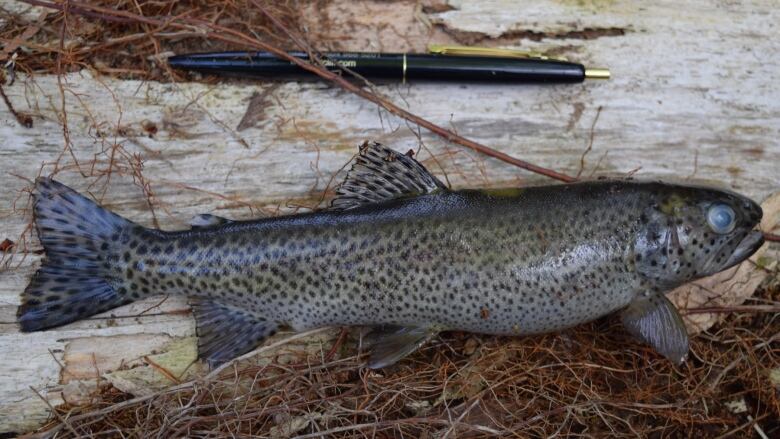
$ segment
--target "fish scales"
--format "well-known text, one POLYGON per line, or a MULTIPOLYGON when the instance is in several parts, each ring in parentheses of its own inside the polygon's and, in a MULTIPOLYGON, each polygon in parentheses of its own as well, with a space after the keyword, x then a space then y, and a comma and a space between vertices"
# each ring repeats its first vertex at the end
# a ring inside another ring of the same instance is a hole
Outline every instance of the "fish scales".
POLYGON ((121 259, 114 267, 136 299, 153 292, 220 298, 229 304, 266 315, 300 330, 327 325, 418 324, 431 322, 442 328, 496 334, 523 334, 545 332, 575 325, 625 306, 638 286, 631 264, 631 237, 640 216, 636 191, 627 190, 605 197, 616 185, 539 188, 508 196, 487 191, 459 191, 400 200, 380 208, 371 206, 349 211, 326 212, 233 224, 222 228, 170 233, 142 232, 131 238, 121 259))
POLYGON ((26 291, 18 315, 23 330, 38 330, 56 326, 154 294, 176 294, 191 297, 198 330, 200 355, 215 365, 249 350, 284 325, 299 330, 332 325, 374 327, 371 367, 381 367, 399 359, 442 330, 460 330, 490 334, 529 335, 567 328, 618 311, 628 331, 676 362, 687 353, 687 335, 678 314, 662 293, 684 282, 722 270, 748 257, 763 241, 759 232, 750 232, 761 217, 760 206, 736 194, 712 189, 652 182, 603 181, 519 189, 449 191, 413 159, 376 144, 365 145, 330 210, 249 221, 232 221, 206 214, 195 218, 191 230, 168 232, 143 228, 99 207, 64 186, 50 180, 39 180, 35 220, 48 257, 26 291), (722 230, 715 228, 728 218, 732 223, 722 230))

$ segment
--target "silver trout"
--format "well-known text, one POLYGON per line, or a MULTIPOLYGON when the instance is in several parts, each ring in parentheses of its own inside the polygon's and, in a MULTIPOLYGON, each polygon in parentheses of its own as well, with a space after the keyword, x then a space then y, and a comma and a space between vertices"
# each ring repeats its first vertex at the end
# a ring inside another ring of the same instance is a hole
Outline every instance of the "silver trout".
POLYGON ((727 269, 749 257, 763 242, 762 233, 753 230, 763 216, 760 206, 741 195, 717 189, 652 182, 602 181, 512 189, 450 190, 415 160, 373 142, 363 145, 330 208, 316 212, 238 222, 206 214, 195 217, 189 230, 171 232, 145 228, 102 208, 51 178, 37 180, 34 207, 35 223, 47 256, 24 292, 17 317, 23 332, 53 328, 157 293, 189 296, 196 321, 200 356, 214 366, 251 350, 282 326, 298 331, 325 326, 371 326, 369 367, 380 368, 399 360, 441 331, 456 330, 490 334, 525 335, 557 331, 618 311, 627 330, 676 364, 685 359, 689 342, 680 314, 663 294, 681 284, 727 269))

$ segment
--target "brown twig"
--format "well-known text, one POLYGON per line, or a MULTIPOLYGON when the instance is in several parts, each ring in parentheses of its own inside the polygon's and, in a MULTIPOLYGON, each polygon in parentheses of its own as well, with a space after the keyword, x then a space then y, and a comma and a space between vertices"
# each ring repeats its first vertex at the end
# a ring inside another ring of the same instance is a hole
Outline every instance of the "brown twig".
POLYGON ((153 368, 162 374, 172 382, 176 384, 181 384, 181 380, 178 378, 171 372, 151 359, 149 356, 144 356, 143 358, 145 362, 149 364, 153 368))
POLYGON ((0 93, 9 111, 15 118, 20 125, 26 128, 32 128, 33 124, 33 120, 31 116, 27 114, 18 112, 14 107, 9 99, 6 94, 2 85, 0 83, 0 93))
POLYGON ((722 313, 738 313, 742 312, 755 313, 776 313, 780 312, 780 306, 764 305, 734 305, 736 306, 710 307, 699 307, 682 310, 684 314, 722 313))
POLYGON ((580 168, 575 178, 579 179, 581 175, 584 170, 585 164, 585 158, 588 153, 592 150, 593 143, 594 141, 595 127, 601 113, 603 106, 599 106, 591 126, 590 129, 590 133, 588 145, 586 149, 581 156, 580 161, 580 168))
POLYGON ((330 362, 343 344, 344 341, 349 333, 349 329, 345 327, 342 328, 338 337, 332 346, 330 350, 326 353, 325 358, 325 362, 330 362))
POLYGON ((78 432, 76 430, 67 418, 62 417, 60 414, 42 394, 32 386, 29 386, 29 389, 37 395, 47 406, 52 414, 60 421, 60 425, 66 428, 77 437, 82 435, 78 432))

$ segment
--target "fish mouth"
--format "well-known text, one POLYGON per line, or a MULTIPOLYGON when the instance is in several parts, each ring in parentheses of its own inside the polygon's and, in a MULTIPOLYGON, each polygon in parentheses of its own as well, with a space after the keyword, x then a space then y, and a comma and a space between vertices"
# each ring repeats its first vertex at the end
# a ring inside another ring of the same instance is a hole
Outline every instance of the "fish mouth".
POLYGON ((758 250, 764 243, 764 237, 762 232, 758 231, 752 231, 743 238, 723 265, 719 271, 725 270, 738 264, 748 258, 758 250))

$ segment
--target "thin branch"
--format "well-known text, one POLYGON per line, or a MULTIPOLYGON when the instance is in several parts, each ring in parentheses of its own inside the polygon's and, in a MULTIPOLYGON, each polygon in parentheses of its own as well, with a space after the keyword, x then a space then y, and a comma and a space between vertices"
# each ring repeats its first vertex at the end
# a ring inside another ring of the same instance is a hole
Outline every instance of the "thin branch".
POLYGON ((580 161, 580 168, 576 176, 578 180, 584 170, 585 164, 585 158, 587 154, 591 151, 594 141, 595 126, 600 116, 603 106, 599 106, 591 126, 588 146, 581 156, 580 161))
POLYGON ((737 305, 733 306, 713 307, 699 307, 682 310, 684 314, 720 313, 752 312, 755 313, 776 313, 780 312, 780 306, 764 305, 737 305))
POLYGON ((26 128, 32 128, 33 124, 33 120, 31 116, 27 114, 19 112, 15 109, 10 100, 7 96, 1 84, 0 87, 0 94, 6 105, 9 111, 15 118, 20 125, 26 128))

